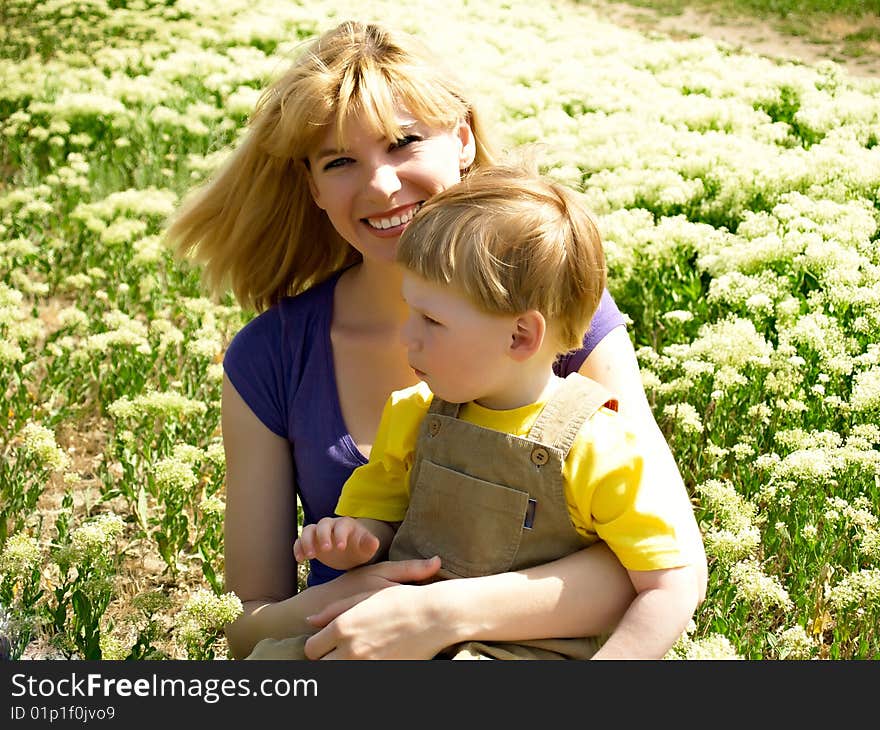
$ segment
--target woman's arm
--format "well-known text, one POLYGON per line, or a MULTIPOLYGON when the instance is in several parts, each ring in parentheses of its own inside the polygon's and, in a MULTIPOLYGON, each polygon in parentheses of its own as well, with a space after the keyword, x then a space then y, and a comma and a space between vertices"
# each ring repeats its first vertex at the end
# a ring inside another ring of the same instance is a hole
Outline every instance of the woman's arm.
POLYGON ((314 632, 315 628, 304 619, 335 601, 354 594, 363 598, 375 591, 404 582, 423 580, 434 574, 439 567, 438 561, 406 561, 380 564, 353 571, 333 581, 296 594, 296 565, 292 550, 296 532, 296 512, 292 461, 287 441, 273 433, 257 418, 225 376, 222 398, 222 425, 226 464, 225 567, 226 589, 232 591, 243 601, 244 613, 225 629, 232 656, 243 658, 263 637, 283 638, 314 632))
MULTIPOLYGON (((223 439, 226 459, 226 504, 224 530, 225 568, 225 587, 243 600, 244 614, 226 629, 227 638, 232 654, 239 658, 247 654, 258 640, 271 635, 282 617, 268 607, 292 596, 296 591, 296 566, 291 552, 296 530, 296 507, 291 456, 287 442, 269 430, 253 413, 224 375, 221 406, 223 439)), ((309 627, 291 606, 283 617, 286 631, 282 636, 304 633, 309 627)))
POLYGON ((396 586, 365 598, 361 596, 336 602, 311 618, 310 622, 323 629, 308 640, 305 649, 309 658, 348 659, 428 659, 446 647, 461 641, 474 640, 516 641, 549 637, 581 637, 610 632, 624 614, 636 594, 626 571, 603 542, 567 556, 529 569, 482 577, 438 581, 425 586, 396 586))
MULTIPOLYGON (((643 387, 634 349, 625 327, 617 327, 609 332, 595 347, 579 369, 580 373, 601 383, 619 398, 619 412, 626 416, 639 430, 639 435, 644 438, 650 457, 650 467, 653 474, 666 474, 658 483, 670 485, 669 499, 680 501, 683 512, 692 515, 693 511, 687 492, 673 455, 655 419, 643 387)), ((693 556, 699 602, 705 598, 707 579, 707 566, 703 540, 696 519, 687 521, 685 538, 689 544, 689 552, 693 556)))

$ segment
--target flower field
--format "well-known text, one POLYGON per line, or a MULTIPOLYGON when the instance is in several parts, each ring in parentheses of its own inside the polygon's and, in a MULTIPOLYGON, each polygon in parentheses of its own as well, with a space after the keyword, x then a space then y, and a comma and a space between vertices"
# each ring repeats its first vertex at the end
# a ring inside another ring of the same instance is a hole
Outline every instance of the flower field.
POLYGON ((678 43, 602 23, 585 3, 457 0, 414 3, 268 0, 10 0, 2 5, 0 61, 0 633, 11 658, 48 655, 92 659, 207 659, 227 656, 221 628, 241 607, 223 585, 224 462, 219 411, 223 349, 254 312, 241 311, 230 295, 217 302, 207 298, 196 268, 175 258, 163 240, 163 226, 187 192, 207 177, 234 146, 264 85, 283 70, 297 43, 348 18, 385 20, 419 35, 447 55, 490 112, 496 131, 510 148, 533 144, 545 172, 585 193, 605 239, 611 293, 627 316, 650 399, 692 495, 711 563, 707 599, 668 658, 880 659, 880 118, 880 81, 851 77, 835 64, 781 64, 699 39, 678 43))

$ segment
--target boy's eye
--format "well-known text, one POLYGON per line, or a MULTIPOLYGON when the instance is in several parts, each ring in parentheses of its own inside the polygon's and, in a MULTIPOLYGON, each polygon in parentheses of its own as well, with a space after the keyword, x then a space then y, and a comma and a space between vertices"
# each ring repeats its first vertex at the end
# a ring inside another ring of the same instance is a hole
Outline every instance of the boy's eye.
POLYGON ((435 326, 439 326, 440 322, 428 316, 423 314, 422 317, 424 322, 429 325, 435 326))
POLYGON ((411 135, 407 135, 394 141, 391 146, 394 149, 399 149, 404 147, 414 142, 421 141, 422 137, 418 135, 412 134, 411 135))

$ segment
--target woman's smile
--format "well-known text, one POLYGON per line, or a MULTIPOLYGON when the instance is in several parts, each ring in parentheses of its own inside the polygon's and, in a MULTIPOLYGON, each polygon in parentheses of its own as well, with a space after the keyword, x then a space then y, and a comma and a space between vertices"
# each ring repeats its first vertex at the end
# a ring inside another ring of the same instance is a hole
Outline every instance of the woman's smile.
POLYGON ((399 207, 383 213, 366 217, 362 219, 375 233, 399 236, 421 206, 423 201, 417 203, 399 207))

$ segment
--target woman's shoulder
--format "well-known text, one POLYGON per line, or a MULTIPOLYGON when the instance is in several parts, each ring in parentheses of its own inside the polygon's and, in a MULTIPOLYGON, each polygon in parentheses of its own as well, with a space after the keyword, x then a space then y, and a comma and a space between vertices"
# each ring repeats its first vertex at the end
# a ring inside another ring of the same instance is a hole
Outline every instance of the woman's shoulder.
POLYGON ((318 363, 319 367, 311 369, 318 373, 328 371, 329 328, 332 315, 333 293, 336 275, 293 297, 286 297, 252 319, 234 336, 225 353, 223 364, 225 373, 240 395, 259 418, 277 435, 286 435, 290 399, 296 394, 309 362, 318 363))
POLYGON ((268 345, 272 352, 279 352, 278 347, 283 343, 292 344, 315 330, 313 325, 322 321, 332 314, 333 293, 338 275, 334 274, 330 278, 311 287, 298 295, 286 297, 251 319, 234 337, 230 344, 227 356, 231 353, 234 358, 255 348, 262 351, 268 345))
POLYGON ((601 340, 613 330, 617 328, 628 324, 627 317, 621 312, 609 291, 605 288, 598 307, 591 321, 590 326, 584 337, 581 347, 561 355, 554 364, 554 370, 558 376, 565 377, 572 373, 577 372, 601 340))

